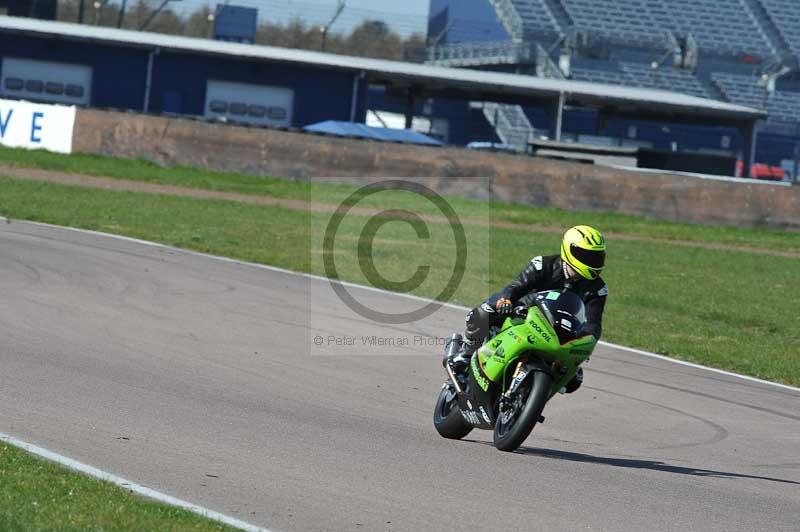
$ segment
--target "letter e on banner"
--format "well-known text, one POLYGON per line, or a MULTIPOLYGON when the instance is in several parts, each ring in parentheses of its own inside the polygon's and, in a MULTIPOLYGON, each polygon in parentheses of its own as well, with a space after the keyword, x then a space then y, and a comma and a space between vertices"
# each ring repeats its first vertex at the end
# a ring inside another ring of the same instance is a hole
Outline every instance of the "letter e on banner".
POLYGON ((36 133, 42 131, 42 126, 38 124, 39 120, 44 117, 44 113, 38 111, 33 113, 32 118, 31 131, 31 135, 30 139, 32 143, 41 143, 41 137, 36 133))

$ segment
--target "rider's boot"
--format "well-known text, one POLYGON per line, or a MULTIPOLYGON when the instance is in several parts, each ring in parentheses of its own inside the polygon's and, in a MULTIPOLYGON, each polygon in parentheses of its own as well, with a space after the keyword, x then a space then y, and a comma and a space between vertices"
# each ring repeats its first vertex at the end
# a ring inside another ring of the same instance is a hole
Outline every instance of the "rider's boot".
POLYGON ((584 377, 583 372, 583 368, 579 368, 578 371, 571 381, 559 390, 559 393, 563 394, 568 393, 566 394, 573 393, 579 389, 583 382, 584 377))
POLYGON ((452 353, 448 358, 455 373, 461 373, 466 370, 473 354, 479 346, 479 342, 465 338, 461 338, 460 347, 452 352, 452 353))

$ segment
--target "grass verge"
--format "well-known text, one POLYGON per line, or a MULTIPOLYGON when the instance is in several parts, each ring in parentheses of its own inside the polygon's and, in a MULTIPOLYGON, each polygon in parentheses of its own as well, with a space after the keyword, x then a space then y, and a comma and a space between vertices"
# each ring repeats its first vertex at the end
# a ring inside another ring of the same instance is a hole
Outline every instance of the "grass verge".
POLYGON ((65 468, 34 456, 8 444, 0 443, 0 531, 99 531, 118 530, 141 531, 234 531, 231 527, 206 519, 190 512, 144 499, 114 485, 72 472, 65 468))
MULTIPOLYGON (((236 173, 227 173, 184 167, 163 167, 145 160, 133 160, 83 154, 64 155, 38 150, 13 149, 0 147, 0 165, 98 176, 216 191, 267 196, 278 198, 308 200, 339 204, 357 188, 351 185, 310 183, 236 173)), ((558 229, 575 224, 576 220, 596 225, 611 236, 615 234, 642 239, 657 239, 744 247, 800 253, 800 233, 766 229, 700 226, 693 224, 666 222, 611 213, 579 213, 553 208, 533 208, 523 205, 492 200, 490 206, 492 223, 543 226, 558 229)), ((360 204, 365 207, 392 208, 408 208, 420 213, 439 214, 435 207, 390 193, 373 197, 360 204)), ((468 199, 447 198, 460 213, 486 209, 486 202, 468 199)))

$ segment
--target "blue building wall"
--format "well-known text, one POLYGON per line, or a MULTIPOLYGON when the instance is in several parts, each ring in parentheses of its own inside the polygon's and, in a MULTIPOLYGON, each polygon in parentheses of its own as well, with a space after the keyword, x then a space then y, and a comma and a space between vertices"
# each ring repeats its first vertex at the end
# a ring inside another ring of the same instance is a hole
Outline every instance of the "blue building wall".
POLYGON ((488 0, 431 0, 429 13, 428 36, 431 41, 444 33, 444 36, 435 44, 448 44, 464 42, 505 41, 511 38, 505 28, 499 20, 495 11, 488 0))
MULTIPOLYGON (((354 74, 314 68, 240 60, 223 57, 209 57, 171 52, 163 52, 158 55, 154 65, 151 98, 151 112, 173 112, 183 114, 202 115, 204 111, 206 82, 210 79, 225 81, 287 87, 294 90, 293 126, 301 127, 325 120, 350 120, 354 74), (178 102, 178 109, 173 108, 178 102)), ((360 96, 357 120, 363 121, 366 113, 366 102, 360 96)), ((359 93, 364 94, 365 87, 359 87, 359 93)))
POLYGON ((67 41, 23 36, 0 34, 0 57, 10 57, 87 65, 93 67, 93 76, 91 104, 97 107, 142 110, 144 101, 146 70, 149 51, 141 49, 92 45, 67 41))
MULTIPOLYGON (((313 67, 296 66, 239 59, 161 51, 154 59, 149 111, 196 115, 203 115, 207 79, 288 87, 294 90, 293 126, 300 127, 326 120, 350 120, 354 79, 357 74, 313 67)), ((91 107, 143 110, 147 67, 150 50, 23 36, 0 35, 0 57, 12 57, 87 65, 93 68, 91 107)), ((366 81, 360 80, 357 87, 358 92, 356 120, 364 122, 366 114, 366 81)))

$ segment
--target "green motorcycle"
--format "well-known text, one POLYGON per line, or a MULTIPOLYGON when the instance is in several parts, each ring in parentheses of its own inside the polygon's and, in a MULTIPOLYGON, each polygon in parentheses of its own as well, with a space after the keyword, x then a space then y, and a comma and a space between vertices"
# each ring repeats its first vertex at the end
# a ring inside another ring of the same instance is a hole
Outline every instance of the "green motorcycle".
POLYGON ((460 347, 461 335, 453 335, 445 351, 445 368, 449 376, 438 396, 433 417, 434 425, 441 436, 453 439, 461 439, 475 428, 494 431, 494 445, 501 451, 512 451, 518 448, 530 434, 537 422, 544 422, 542 412, 546 403, 576 375, 582 363, 588 360, 596 344, 595 336, 583 332, 586 321, 584 303, 574 292, 547 291, 537 294, 534 305, 529 308, 521 307, 499 327, 490 331, 489 339, 474 353, 467 369, 456 373, 449 361, 452 354, 460 347))

